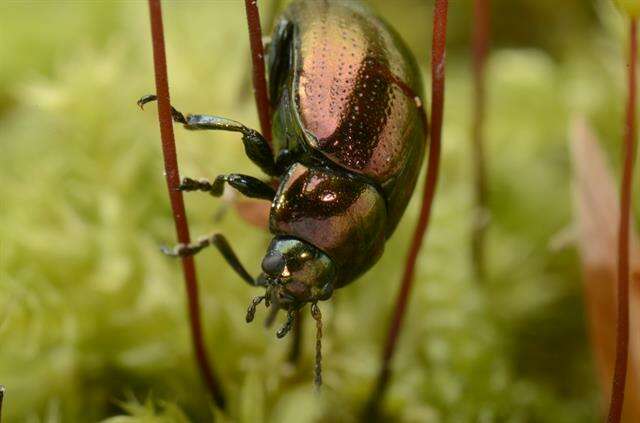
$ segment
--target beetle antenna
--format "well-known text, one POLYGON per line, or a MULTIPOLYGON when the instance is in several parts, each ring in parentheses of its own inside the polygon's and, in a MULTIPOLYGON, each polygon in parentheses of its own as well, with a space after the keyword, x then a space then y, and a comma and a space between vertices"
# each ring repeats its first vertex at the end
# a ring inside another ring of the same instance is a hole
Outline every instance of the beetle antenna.
POLYGON ((277 338, 283 338, 292 329, 295 318, 296 312, 290 309, 287 313, 287 319, 285 323, 276 333, 277 338))
POLYGON ((266 296, 260 296, 253 298, 248 308, 246 316, 246 322, 248 323, 252 322, 255 316, 256 308, 263 300, 265 300, 266 296))
POLYGON ((315 376, 314 383, 318 392, 322 384, 322 371, 321 367, 322 357, 322 345, 321 341, 323 333, 322 326, 322 315, 319 307, 316 302, 311 305, 311 314, 316 322, 316 342, 315 365, 315 376))

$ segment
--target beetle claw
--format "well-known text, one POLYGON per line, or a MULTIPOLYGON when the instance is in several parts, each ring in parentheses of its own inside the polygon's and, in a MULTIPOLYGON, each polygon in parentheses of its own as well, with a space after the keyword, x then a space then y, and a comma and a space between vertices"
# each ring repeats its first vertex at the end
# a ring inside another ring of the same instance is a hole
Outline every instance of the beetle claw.
POLYGON ((137 102, 138 108, 139 106, 141 110, 144 110, 144 105, 150 102, 157 100, 157 96, 152 94, 148 95, 146 95, 140 98, 137 102))

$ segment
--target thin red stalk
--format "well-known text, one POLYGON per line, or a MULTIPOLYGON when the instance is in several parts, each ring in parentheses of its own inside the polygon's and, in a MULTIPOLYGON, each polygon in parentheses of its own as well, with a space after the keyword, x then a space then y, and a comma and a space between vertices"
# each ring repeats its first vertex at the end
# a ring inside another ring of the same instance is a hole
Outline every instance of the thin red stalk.
POLYGON ((486 159, 483 133, 485 117, 486 91, 485 80, 485 66, 488 49, 489 37, 489 0, 474 0, 474 23, 472 43, 473 51, 474 110, 472 132, 472 145, 475 199, 475 214, 472 229, 472 261, 475 273, 479 280, 484 279, 485 269, 485 237, 487 221, 486 217, 488 208, 487 201, 487 188, 486 159))
POLYGON ((252 58, 254 95, 262 134, 270 145, 272 140, 271 129, 270 107, 267 88, 265 72, 264 55, 262 40, 262 34, 257 0, 245 0, 245 5, 252 58))
POLYGON ((436 0, 434 12, 432 58, 432 100, 429 154, 426 179, 423 194, 423 200, 418 222, 412 240, 390 327, 387 336, 383 352, 381 369, 378 378, 376 389, 372 398, 372 403, 381 398, 388 384, 390 376, 390 365, 396 348, 413 282, 417 258, 429 223, 438 177, 440 157, 444 99, 446 51, 446 35, 448 0, 436 0))
MULTIPOLYGON (((171 115, 162 16, 160 0, 148 0, 151 26, 158 110, 159 121, 166 179, 178 239, 180 243, 187 244, 191 241, 182 194, 177 188, 180 180, 171 115)), ((225 400, 219 383, 208 360, 203 337, 196 272, 193 257, 182 257, 182 263, 183 273, 186 286, 191 334, 195 354, 201 375, 218 408, 224 408, 225 400)))
POLYGON ((608 418, 608 423, 617 423, 621 422, 624 401, 629 345, 629 285, 630 281, 629 258, 629 240, 631 199, 633 168, 637 138, 636 129, 636 72, 638 43, 637 38, 637 20, 632 19, 630 25, 630 41, 628 85, 628 100, 626 110, 626 124, 624 140, 624 165, 621 189, 621 200, 618 243, 618 305, 617 328, 616 355, 609 413, 608 418))

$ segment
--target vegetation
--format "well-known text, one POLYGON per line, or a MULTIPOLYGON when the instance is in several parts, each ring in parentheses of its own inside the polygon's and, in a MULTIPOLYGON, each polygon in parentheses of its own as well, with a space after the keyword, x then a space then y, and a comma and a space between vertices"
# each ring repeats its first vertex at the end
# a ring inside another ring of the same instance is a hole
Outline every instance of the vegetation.
MULTIPOLYGON (((374 383, 382 344, 408 244, 420 205, 414 200, 376 268, 320 306, 325 317, 323 393, 313 391, 313 322, 307 318, 301 363, 297 368, 286 362, 288 339, 276 340, 273 331, 243 322, 247 304, 256 291, 244 285, 213 250, 197 256, 207 347, 230 400, 227 416, 212 406, 195 368, 189 336, 184 289, 178 263, 160 255, 158 246, 176 242, 163 174, 157 120, 152 106, 143 114, 134 105, 138 97, 154 90, 147 8, 145 2, 9 3, 0 4, 0 181, 0 382, 7 387, 3 414, 7 421, 48 421, 171 422, 194 421, 282 422, 355 420, 374 383)), ((571 180, 567 134, 570 117, 584 114, 596 129, 615 168, 620 169, 619 151, 624 99, 624 21, 609 1, 583 1, 497 0, 493 2, 493 43, 487 66, 487 147, 491 220, 487 241, 487 278, 481 285, 474 280, 470 257, 470 229, 474 209, 470 149, 471 102, 470 9, 465 1, 451 4, 442 171, 430 233, 419 260, 413 296, 395 362, 395 371, 384 409, 390 420, 408 422, 593 422, 601 420, 604 404, 587 335, 579 258, 568 229, 573 226, 571 180)), ((250 84, 250 60, 242 2, 167 3, 164 11, 172 101, 183 111, 216 113, 258 127, 250 84)), ((270 236, 266 232, 246 224, 226 201, 192 193, 186 197, 192 235, 223 232, 237 249, 243 262, 256 272, 270 236)), ((175 128, 182 174, 202 178, 237 170, 258 176, 257 170, 244 156, 238 134, 190 133, 175 128)), ((428 75, 430 4, 373 1, 374 6, 406 39, 428 75)))

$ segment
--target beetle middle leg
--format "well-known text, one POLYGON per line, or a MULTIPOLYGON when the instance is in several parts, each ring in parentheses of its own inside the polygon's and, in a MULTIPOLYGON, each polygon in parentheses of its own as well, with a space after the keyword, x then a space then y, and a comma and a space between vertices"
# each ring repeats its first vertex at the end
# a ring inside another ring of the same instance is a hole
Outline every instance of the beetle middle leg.
POLYGON ((256 178, 247 175, 239 174, 218 175, 213 183, 206 180, 196 180, 189 178, 184 178, 178 188, 182 191, 200 191, 209 192, 212 196, 219 197, 224 193, 224 184, 227 183, 247 197, 267 200, 272 201, 275 196, 275 189, 266 183, 256 178))
MULTIPOLYGON (((242 140, 246 155, 269 176, 278 176, 279 173, 277 169, 272 151, 267 141, 259 132, 233 120, 211 115, 189 114, 185 115, 181 112, 171 106, 172 117, 175 122, 183 124, 186 129, 193 130, 220 130, 234 132, 238 132, 242 134, 242 140)), ((157 100, 157 96, 152 94, 144 96, 138 100, 137 105, 142 108, 145 104, 157 100)))

